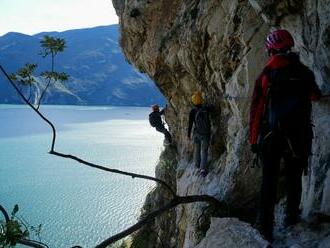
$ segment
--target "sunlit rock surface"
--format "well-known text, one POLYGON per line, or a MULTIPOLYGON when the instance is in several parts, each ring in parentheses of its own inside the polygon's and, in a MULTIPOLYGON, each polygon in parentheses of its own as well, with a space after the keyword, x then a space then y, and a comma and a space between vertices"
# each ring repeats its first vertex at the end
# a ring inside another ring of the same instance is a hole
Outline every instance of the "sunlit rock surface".
POLYGON ((249 224, 242 222, 237 219, 233 218, 211 218, 211 226, 207 232, 205 238, 194 248, 216 248, 220 247, 233 248, 239 247, 260 248, 265 248, 270 244, 262 238, 259 232, 252 228, 249 224))
MULTIPOLYGON (((176 156, 177 165, 176 180, 177 191, 179 195, 198 194, 207 194, 215 196, 232 207, 255 208, 260 180, 260 168, 251 168, 252 158, 247 140, 248 130, 248 113, 254 81, 267 59, 264 47, 265 36, 276 26, 287 29, 293 34, 296 42, 296 51, 300 53, 302 61, 314 71, 318 85, 324 94, 330 93, 330 20, 330 0, 272 1, 252 0, 248 1, 228 0, 221 1, 213 0, 206 1, 192 0, 125 0, 112 0, 120 18, 121 36, 121 45, 127 58, 140 70, 149 74, 156 82, 168 101, 167 121, 175 140, 177 149, 176 156), (192 162, 192 144, 187 138, 188 115, 191 107, 190 98, 194 90, 202 90, 207 103, 215 105, 212 121, 213 126, 209 160, 210 174, 205 178, 200 177, 192 162)), ((330 135, 329 131, 330 109, 329 98, 325 98, 313 105, 314 129, 315 136, 309 173, 303 180, 304 189, 302 202, 303 216, 305 218, 317 211, 330 215, 330 187, 329 182, 330 152, 330 135)), ((191 204, 176 208, 176 225, 167 225, 167 232, 176 234, 176 247, 187 247, 198 244, 205 234, 205 230, 199 230, 198 220, 206 206, 202 204, 191 204)), ((159 244, 161 239, 168 240, 161 233, 154 243, 159 244)), ((160 226, 154 225, 153 230, 159 230, 160 226)))

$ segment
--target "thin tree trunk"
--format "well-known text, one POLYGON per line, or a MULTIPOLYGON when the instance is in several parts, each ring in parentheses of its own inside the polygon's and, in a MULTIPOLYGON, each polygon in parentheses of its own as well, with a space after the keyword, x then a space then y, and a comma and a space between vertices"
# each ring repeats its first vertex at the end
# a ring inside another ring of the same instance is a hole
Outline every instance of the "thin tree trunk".
MULTIPOLYGON (((50 77, 46 85, 46 86, 42 92, 42 93, 39 99, 37 104, 37 108, 35 109, 39 110, 42 99, 44 96, 52 81, 52 80, 50 77)), ((51 73, 55 72, 54 71, 54 61, 55 55, 52 51, 51 56, 51 73)))

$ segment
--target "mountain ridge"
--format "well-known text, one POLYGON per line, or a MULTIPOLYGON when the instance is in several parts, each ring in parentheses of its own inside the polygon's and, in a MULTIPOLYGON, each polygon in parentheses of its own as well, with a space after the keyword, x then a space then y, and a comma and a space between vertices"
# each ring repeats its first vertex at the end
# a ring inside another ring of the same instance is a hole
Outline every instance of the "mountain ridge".
MULTIPOLYGON (((43 104, 64 104, 97 105, 140 106, 149 106, 154 103, 164 104, 164 99, 158 89, 150 79, 145 75, 138 72, 135 68, 128 64, 122 53, 118 43, 119 34, 118 29, 118 25, 92 27, 90 28, 68 30, 61 32, 42 32, 31 36, 25 34, 14 32, 10 32, 0 37, 0 62, 10 74, 14 72, 28 62, 39 64, 37 74, 50 68, 50 60, 45 59, 38 55, 41 51, 40 44, 40 40, 44 35, 48 35, 65 39, 67 48, 60 54, 56 58, 55 70, 62 71, 70 75, 69 81, 64 84, 65 90, 61 91, 59 87, 52 87, 45 97, 43 104)), ((20 103, 20 99, 16 95, 10 88, 8 83, 4 82, 6 78, 0 77, 0 103, 20 103)))

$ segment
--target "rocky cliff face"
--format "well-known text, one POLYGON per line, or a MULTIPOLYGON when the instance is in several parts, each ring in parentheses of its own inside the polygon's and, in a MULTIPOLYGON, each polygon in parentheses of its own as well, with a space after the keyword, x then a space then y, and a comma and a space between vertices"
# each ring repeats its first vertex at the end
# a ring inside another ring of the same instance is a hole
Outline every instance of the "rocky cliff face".
MULTIPOLYGON (((120 18, 121 36, 121 45, 127 58, 141 71, 148 73, 155 81, 167 99, 169 104, 166 119, 175 138, 177 151, 175 152, 176 170, 174 181, 179 195, 196 194, 209 194, 227 202, 229 206, 248 208, 254 208, 259 187, 260 169, 251 167, 252 159, 247 140, 247 129, 249 105, 255 79, 263 66, 267 58, 264 49, 264 39, 272 28, 279 27, 289 30, 294 36, 296 43, 296 49, 300 54, 302 61, 314 71, 319 86, 324 94, 330 94, 330 0, 275 1, 257 0, 211 0, 207 1, 195 0, 112 0, 120 18), (200 177, 192 162, 192 144, 188 141, 186 132, 190 107, 190 97, 195 90, 201 90, 207 102, 215 106, 215 112, 212 118, 213 129, 209 160, 210 174, 205 178, 200 177)), ((315 136, 309 174, 303 180, 304 191, 301 205, 305 219, 314 212, 321 212, 330 216, 330 133, 329 129, 330 109, 329 97, 313 105, 314 128, 315 136)), ((200 242, 206 230, 202 230, 200 220, 205 208, 204 204, 191 204, 187 206, 177 208, 174 215, 176 225, 165 225, 169 233, 175 233, 177 247, 193 247, 200 242)), ((153 228, 157 230, 161 226, 158 222, 153 228)), ((169 240, 166 236, 160 234, 164 239, 169 240)))

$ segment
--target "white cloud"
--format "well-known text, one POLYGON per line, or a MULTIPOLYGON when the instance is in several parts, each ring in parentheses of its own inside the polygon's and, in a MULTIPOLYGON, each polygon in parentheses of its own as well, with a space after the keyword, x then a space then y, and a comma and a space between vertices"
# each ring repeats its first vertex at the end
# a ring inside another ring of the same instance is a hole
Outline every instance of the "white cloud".
POLYGON ((10 31, 32 34, 45 31, 61 31, 65 30, 114 24, 118 22, 118 18, 115 13, 111 0, 28 0, 0 0, 0 7, 1 12, 0 17, 0 36, 10 31))

